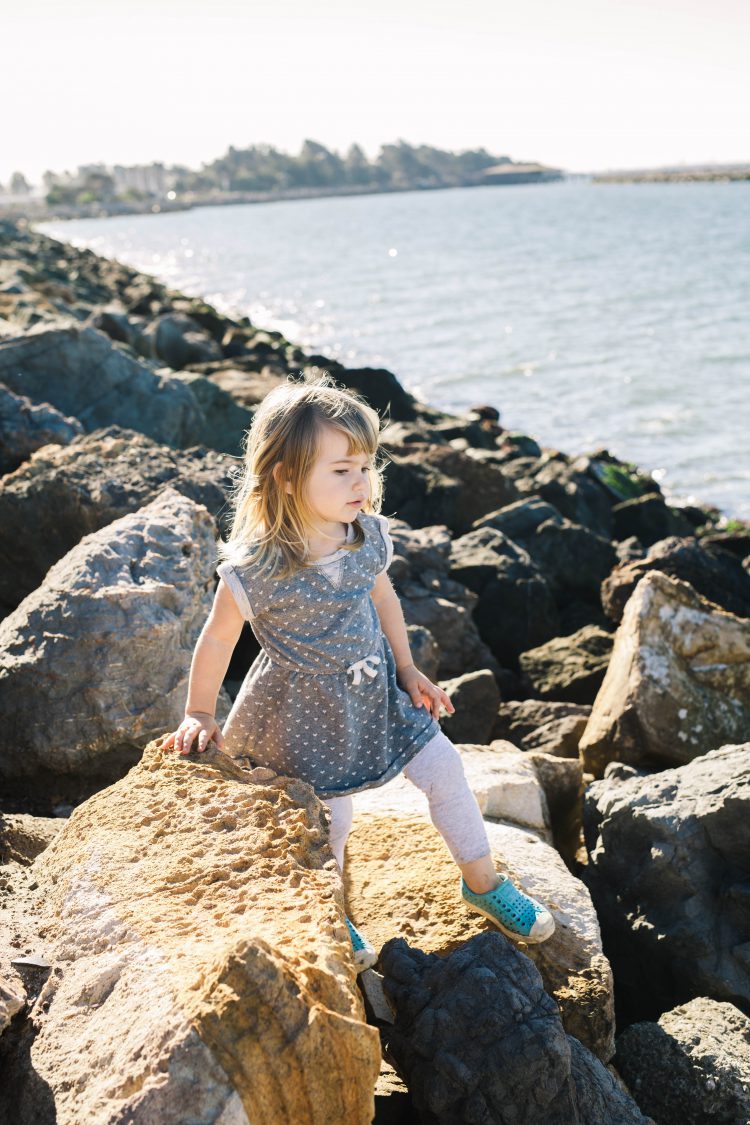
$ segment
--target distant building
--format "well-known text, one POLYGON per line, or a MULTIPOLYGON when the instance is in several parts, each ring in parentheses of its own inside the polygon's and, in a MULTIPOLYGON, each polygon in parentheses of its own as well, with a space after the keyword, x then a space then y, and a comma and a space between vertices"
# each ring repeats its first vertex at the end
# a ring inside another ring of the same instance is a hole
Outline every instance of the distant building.
POLYGON ((166 170, 162 163, 153 163, 148 165, 139 165, 129 166, 115 165, 111 171, 118 193, 131 189, 159 197, 164 197, 174 184, 174 174, 166 170))
POLYGON ((484 170, 479 182, 483 184, 492 185, 543 182, 564 179, 562 170, 534 163, 528 164, 508 164, 502 163, 490 167, 484 170))
POLYGON ((79 165, 77 169, 77 179, 83 182, 88 175, 110 175, 108 167, 102 163, 95 164, 79 165))

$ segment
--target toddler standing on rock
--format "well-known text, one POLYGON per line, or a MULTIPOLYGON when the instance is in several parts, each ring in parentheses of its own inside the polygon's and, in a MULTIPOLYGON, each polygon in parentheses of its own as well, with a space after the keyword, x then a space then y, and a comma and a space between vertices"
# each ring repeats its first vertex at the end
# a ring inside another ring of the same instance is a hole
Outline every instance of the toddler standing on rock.
MULTIPOLYGON (((343 874, 345 842, 352 824, 352 794, 380 786, 401 772, 427 795, 431 819, 461 871, 460 893, 466 904, 492 920, 507 936, 533 943, 545 941, 555 929, 551 913, 494 869, 482 814, 464 775, 460 754, 437 724, 441 706, 453 713, 449 697, 413 664, 401 605, 387 575, 393 552, 387 519, 379 513, 383 489, 379 452, 380 418, 355 391, 340 389, 326 373, 315 381, 284 383, 269 393, 257 410, 246 441, 244 468, 235 491, 233 525, 228 543, 219 543, 219 582, 213 607, 194 651, 184 720, 162 743, 182 754, 204 750, 211 739, 226 753, 307 781, 331 811, 330 844, 343 874), (222 731, 215 717, 216 698, 244 622, 248 620, 261 648, 240 689, 222 731)), ((375 963, 376 951, 347 916, 357 972, 375 963)))

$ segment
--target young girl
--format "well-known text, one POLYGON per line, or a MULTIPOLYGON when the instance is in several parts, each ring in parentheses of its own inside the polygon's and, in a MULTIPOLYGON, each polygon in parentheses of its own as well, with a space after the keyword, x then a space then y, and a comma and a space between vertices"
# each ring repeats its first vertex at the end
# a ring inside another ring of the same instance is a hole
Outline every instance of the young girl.
MULTIPOLYGON (((314 381, 288 382, 268 393, 256 413, 245 444, 244 469, 233 497, 234 518, 229 542, 218 544, 220 580, 212 609, 196 646, 191 667, 185 718, 163 745, 183 754, 205 750, 210 738, 226 753, 307 781, 330 810, 330 845, 343 874, 345 841, 352 825, 352 794, 380 786, 401 772, 427 795, 431 819, 461 871, 460 892, 464 902, 493 921, 507 936, 534 943, 546 940, 555 928, 550 912, 495 871, 481 810, 465 778, 459 752, 438 726, 439 708, 455 711, 446 693, 419 671, 412 661, 402 609, 387 574, 393 552, 387 519, 379 513, 383 492, 382 466, 378 464, 380 417, 356 392, 338 388, 326 373, 314 381), (216 699, 234 647, 246 620, 262 647, 242 685, 222 731, 214 716, 216 699)), ((373 947, 347 917, 358 972, 378 960, 373 947)))

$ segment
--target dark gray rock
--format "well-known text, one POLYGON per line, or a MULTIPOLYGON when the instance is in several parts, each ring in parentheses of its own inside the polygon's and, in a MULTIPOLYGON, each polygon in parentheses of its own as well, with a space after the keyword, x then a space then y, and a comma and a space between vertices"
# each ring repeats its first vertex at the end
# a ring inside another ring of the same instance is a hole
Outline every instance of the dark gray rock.
MULTIPOLYGON (((79 800, 123 776, 140 758, 146 744, 167 730, 175 730, 184 713, 191 656, 211 605, 214 582, 216 524, 208 511, 168 486, 151 503, 87 536, 50 569, 41 585, 0 624, 0 712, 3 716, 3 739, 0 745, 0 780, 7 793, 30 791, 56 799, 79 800)), ((225 693, 219 692, 217 712, 223 721, 229 709, 225 693)))
POLYGON ((505 474, 501 460, 493 450, 471 448, 459 449, 443 442, 433 443, 424 434, 421 443, 413 442, 402 444, 386 441, 385 446, 391 459, 386 472, 386 508, 395 509, 415 528, 434 523, 445 524, 455 535, 468 531, 473 522, 488 511, 516 500, 518 494, 514 482, 505 474))
POLYGON ((33 403, 27 396, 14 394, 5 384, 0 384, 0 474, 10 473, 30 457, 35 450, 50 443, 67 444, 77 435, 84 432, 81 424, 75 417, 67 417, 48 403, 33 403))
POLYGON ((437 675, 442 679, 452 678, 465 673, 488 668, 497 676, 502 675, 502 669, 480 635, 472 615, 477 597, 462 584, 448 577, 451 538, 445 525, 411 529, 404 521, 394 519, 389 522, 394 545, 394 554, 389 573, 400 599, 407 625, 421 627, 429 631, 438 646, 439 660, 437 675))
POLYGON ((399 516, 415 528, 441 523, 451 528, 458 521, 463 492, 461 483, 423 461, 423 454, 427 446, 417 442, 412 446, 402 446, 396 452, 392 446, 388 447, 390 461, 385 471, 384 511, 398 511, 399 516))
POLYGON ((611 494, 588 470, 588 462, 585 458, 579 461, 556 450, 545 450, 541 457, 533 459, 521 459, 506 466, 506 471, 514 474, 521 496, 526 497, 538 497, 555 507, 560 514, 576 524, 584 526, 606 539, 611 539, 613 526, 612 511, 614 500, 611 494))
POLYGON ((183 369, 192 363, 201 363, 223 358, 221 348, 211 336, 191 317, 184 313, 176 312, 158 316, 145 329, 144 336, 152 338, 154 354, 175 371, 183 369))
POLYGON ((480 634, 503 666, 517 668, 519 654, 545 642, 557 633, 558 621, 554 600, 546 582, 526 551, 497 529, 487 527, 472 531, 454 540, 451 546, 450 576, 478 595, 478 601, 473 612, 480 634))
POLYGON ((732 1005, 701 997, 662 1015, 657 1023, 636 1023, 627 1028, 618 1038, 616 1064, 641 1109, 663 1125, 746 1125, 750 1120, 750 1019, 732 1005))
POLYGON ((229 532, 227 499, 236 460, 199 446, 185 452, 160 445, 139 433, 114 426, 78 436, 66 446, 52 446, 0 482, 0 609, 7 614, 40 584, 48 570, 85 536, 152 501, 168 485, 206 507, 217 520, 225 537, 229 532))
POLYGON ((591 712, 591 706, 543 700, 528 699, 500 703, 491 739, 501 739, 509 741, 524 751, 536 750, 565 758, 578 758, 578 744, 591 712))
POLYGON ((565 518, 551 505, 540 499, 518 501, 477 521, 475 527, 492 526, 525 549, 546 580, 559 604, 580 596, 598 603, 600 586, 617 562, 617 555, 609 540, 565 518))
POLYGON ((643 559, 620 564, 603 583, 601 592, 604 610, 612 621, 620 623, 625 605, 640 580, 649 570, 657 570, 687 582, 699 593, 720 607, 738 616, 750 617, 750 575, 744 570, 740 558, 718 546, 708 547, 694 538, 681 538, 673 536, 654 543, 643 559))
POLYGON ((486 744, 490 742, 500 698, 500 693, 496 678, 491 670, 483 669, 449 680, 443 681, 439 684, 448 694, 455 709, 454 715, 445 714, 441 716, 441 726, 446 735, 455 743, 467 743, 486 744))
POLYGON ((647 547, 669 536, 688 536, 694 533, 694 526, 679 510, 671 508, 660 494, 652 492, 646 495, 626 500, 614 506, 612 511, 613 519, 613 538, 620 540, 634 535, 647 547))
POLYGON ((385 1054, 405 1080, 424 1125, 475 1123, 514 1125, 642 1125, 646 1119, 600 1061, 564 1031, 556 1002, 544 991, 542 979, 535 965, 495 930, 479 934, 445 958, 411 948, 403 938, 390 939, 381 949, 380 964, 384 973, 384 991, 396 1013, 394 1025, 388 1029, 385 1054))
POLYGON ((750 744, 721 746, 683 766, 648 776, 594 782, 585 793, 584 832, 589 861, 583 872, 601 923, 605 950, 613 966, 620 1009, 631 1019, 653 1019, 668 1008, 699 995, 730 1001, 750 1012, 750 744))
POLYGON ((129 349, 114 343, 105 335, 92 328, 73 326, 58 329, 40 326, 23 336, 0 341, 0 378, 14 393, 27 396, 34 402, 49 402, 64 414, 76 417, 88 432, 102 426, 116 424, 139 431, 165 444, 179 447, 199 444, 206 420, 192 391, 177 378, 157 374, 135 359, 129 349))
POLYGON ((519 659, 524 683, 529 691, 542 699, 579 704, 592 704, 603 681, 613 648, 613 635, 593 625, 587 625, 573 634, 555 638, 538 647, 522 653, 519 659))
POLYGON ((234 396, 212 379, 184 370, 174 375, 192 392, 202 411, 205 421, 201 436, 201 444, 217 451, 237 456, 241 455, 245 434, 252 423, 254 412, 236 400, 234 396))
POLYGON ((578 758, 565 758, 537 751, 529 751, 528 758, 546 796, 555 846, 569 865, 573 863, 579 845, 582 819, 583 771, 582 764, 578 758))

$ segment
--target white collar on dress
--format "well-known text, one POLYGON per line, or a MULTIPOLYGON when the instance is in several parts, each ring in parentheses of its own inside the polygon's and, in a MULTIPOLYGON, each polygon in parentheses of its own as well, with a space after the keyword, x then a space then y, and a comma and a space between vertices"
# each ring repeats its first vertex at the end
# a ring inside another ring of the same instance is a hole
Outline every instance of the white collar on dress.
MULTIPOLYGON (((319 557, 306 563, 306 565, 315 565, 326 564, 342 557, 347 553, 346 548, 342 547, 327 555, 319 557)), ((355 540, 354 522, 348 524, 345 542, 350 543, 355 540)))

